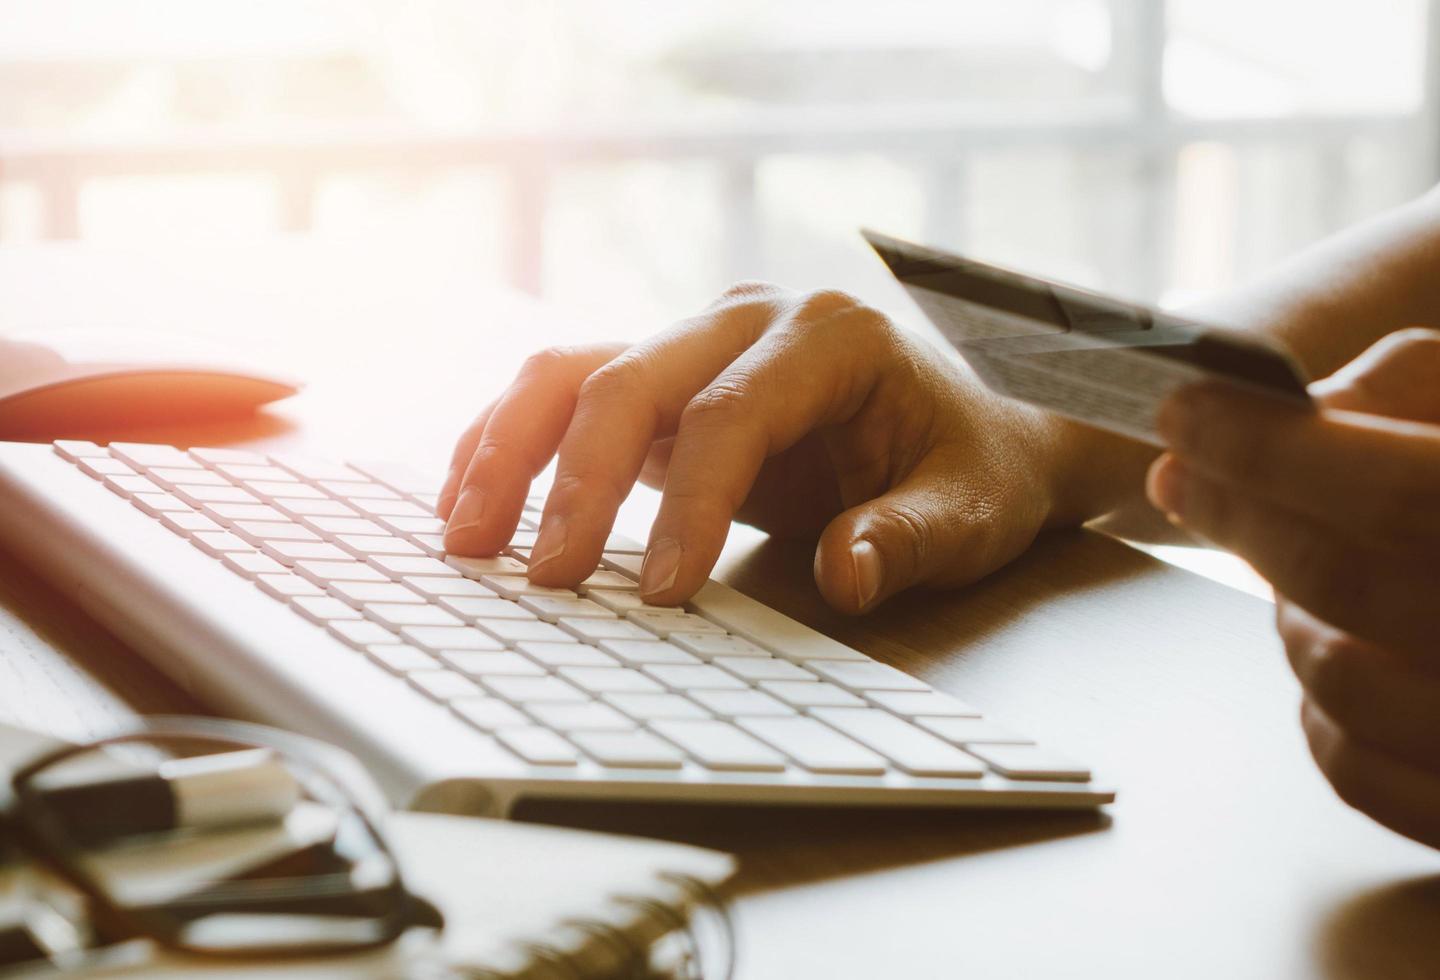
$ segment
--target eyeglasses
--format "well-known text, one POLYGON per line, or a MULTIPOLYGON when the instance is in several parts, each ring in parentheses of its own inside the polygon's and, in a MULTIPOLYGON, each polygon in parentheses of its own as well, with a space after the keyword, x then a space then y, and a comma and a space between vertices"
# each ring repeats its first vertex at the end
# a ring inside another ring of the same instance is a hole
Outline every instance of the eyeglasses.
POLYGON ((406 889, 396 860, 380 828, 386 807, 381 792, 352 756, 322 742, 256 725, 207 719, 167 718, 92 743, 61 748, 24 765, 0 790, 0 840, 30 860, 24 914, 31 953, 60 965, 85 961, 96 950, 144 937, 174 951, 222 958, 327 955, 386 946, 414 927, 438 930, 444 922, 435 908, 406 889))

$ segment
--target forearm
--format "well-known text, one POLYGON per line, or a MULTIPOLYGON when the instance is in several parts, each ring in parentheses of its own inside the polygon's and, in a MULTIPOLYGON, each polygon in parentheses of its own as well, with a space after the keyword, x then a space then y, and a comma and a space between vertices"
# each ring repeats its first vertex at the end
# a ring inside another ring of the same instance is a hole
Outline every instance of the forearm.
MULTIPOLYGON (((1440 187, 1417 199, 1312 246, 1253 283, 1220 294, 1185 310, 1197 319, 1264 334, 1291 352, 1311 381, 1329 375, 1384 335, 1411 325, 1440 326, 1440 192, 1440 187)), ((1057 514, 1057 524, 1108 513, 1105 528, 1130 536, 1156 538, 1165 528, 1143 499, 1144 472, 1157 453, 1153 448, 1069 421, 1056 421, 1068 476, 1075 491, 1073 514, 1057 514)))

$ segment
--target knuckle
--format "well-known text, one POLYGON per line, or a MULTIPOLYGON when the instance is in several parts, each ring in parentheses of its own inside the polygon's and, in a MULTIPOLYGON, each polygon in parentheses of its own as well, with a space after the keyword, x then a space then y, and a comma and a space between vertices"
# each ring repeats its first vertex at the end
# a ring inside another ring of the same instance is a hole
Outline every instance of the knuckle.
POLYGON ((727 376, 716 380, 691 398, 682 413, 681 428, 686 429, 719 427, 736 425, 749 414, 752 400, 750 386, 744 378, 737 376, 727 376))
POLYGON ((731 302, 758 299, 769 299, 782 292, 782 288, 768 281, 751 279, 735 281, 720 294, 719 300, 723 302, 731 302))
POLYGON ((574 356, 574 351, 570 348, 562 346, 553 346, 542 349, 531 354, 524 360, 519 377, 541 379, 550 377, 562 369, 574 356))
POLYGON ((1340 721, 1349 718, 1364 699, 1364 659, 1357 644, 1337 632, 1333 632, 1304 644, 1297 652, 1300 664, 1300 680, 1307 693, 1329 716, 1340 721))
POLYGON ((645 390, 646 374, 645 363, 641 357, 629 354, 623 354, 600 367, 589 375, 581 385, 579 393, 580 403, 592 403, 631 398, 645 390))

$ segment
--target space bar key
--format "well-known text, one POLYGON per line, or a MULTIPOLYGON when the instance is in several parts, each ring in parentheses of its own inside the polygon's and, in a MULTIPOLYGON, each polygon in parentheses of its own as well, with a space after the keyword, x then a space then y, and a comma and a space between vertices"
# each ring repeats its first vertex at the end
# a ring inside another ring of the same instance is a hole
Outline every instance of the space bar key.
POLYGON ((899 718, 879 709, 857 708, 813 708, 810 714, 889 759, 900 769, 913 775, 975 778, 984 775, 985 767, 979 760, 899 718))

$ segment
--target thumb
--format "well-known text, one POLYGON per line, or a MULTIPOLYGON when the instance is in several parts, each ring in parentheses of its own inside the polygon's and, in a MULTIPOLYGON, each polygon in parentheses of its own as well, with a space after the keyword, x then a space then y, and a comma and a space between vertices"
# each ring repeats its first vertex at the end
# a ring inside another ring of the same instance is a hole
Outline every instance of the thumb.
POLYGON ((1424 422, 1440 423, 1440 332, 1419 327, 1400 330, 1384 337, 1332 375, 1310 386, 1310 391, 1323 407, 1424 422))
POLYGON ((966 484, 959 468, 931 459, 928 474, 919 468, 898 486, 880 496, 840 514, 822 532, 815 557, 814 576, 822 595, 831 606, 847 614, 866 611, 890 596, 918 584, 954 586, 970 583, 1019 554, 1029 545, 1044 518, 1019 499, 1002 504, 966 484))

